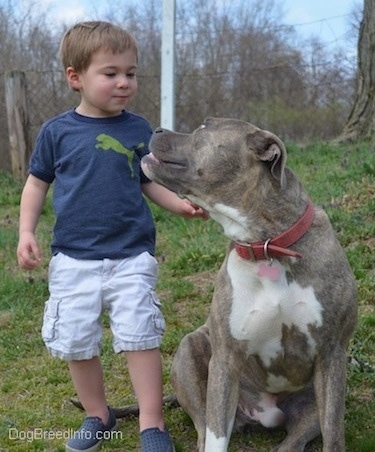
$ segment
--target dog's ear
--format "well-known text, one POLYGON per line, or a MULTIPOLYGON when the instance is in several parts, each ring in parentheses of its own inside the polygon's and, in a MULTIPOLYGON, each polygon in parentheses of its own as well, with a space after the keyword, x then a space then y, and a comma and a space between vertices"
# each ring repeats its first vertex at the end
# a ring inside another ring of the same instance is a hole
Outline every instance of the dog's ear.
POLYGON ((247 135, 247 146, 252 149, 258 159, 265 162, 269 162, 270 167, 270 171, 273 177, 280 182, 281 187, 284 187, 285 183, 286 150, 282 141, 275 135, 267 131, 262 130, 258 130, 247 135))

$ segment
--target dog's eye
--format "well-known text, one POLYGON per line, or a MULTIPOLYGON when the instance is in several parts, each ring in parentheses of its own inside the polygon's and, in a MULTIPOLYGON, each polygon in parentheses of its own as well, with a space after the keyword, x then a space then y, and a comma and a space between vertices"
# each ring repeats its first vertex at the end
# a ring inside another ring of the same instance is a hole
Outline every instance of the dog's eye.
POLYGON ((198 130, 201 130, 206 128, 206 125, 205 124, 201 124, 198 128, 198 130))

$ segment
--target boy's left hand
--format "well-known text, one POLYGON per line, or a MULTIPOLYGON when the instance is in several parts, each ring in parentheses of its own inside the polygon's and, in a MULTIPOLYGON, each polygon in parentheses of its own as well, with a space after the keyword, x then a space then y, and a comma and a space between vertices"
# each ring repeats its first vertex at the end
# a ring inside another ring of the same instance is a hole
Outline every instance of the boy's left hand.
POLYGON ((181 216, 186 217, 184 218, 200 217, 207 220, 209 218, 209 214, 203 209, 189 200, 187 199, 182 199, 181 210, 181 216))

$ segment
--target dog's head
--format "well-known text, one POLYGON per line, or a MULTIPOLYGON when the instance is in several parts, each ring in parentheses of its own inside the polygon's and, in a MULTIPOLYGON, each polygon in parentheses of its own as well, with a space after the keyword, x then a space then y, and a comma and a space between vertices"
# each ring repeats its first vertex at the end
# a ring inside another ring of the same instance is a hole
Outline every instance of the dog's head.
POLYGON ((240 120, 219 118, 208 118, 191 134, 176 133, 162 128, 155 130, 150 143, 150 154, 142 159, 142 169, 150 179, 166 187, 180 196, 187 198, 207 210, 213 218, 223 224, 223 209, 226 210, 225 218, 238 217, 243 212, 247 212, 254 199, 263 199, 262 192, 279 191, 284 187, 286 152, 284 145, 278 137, 249 123, 240 120), (229 214, 232 208, 233 214, 229 214))

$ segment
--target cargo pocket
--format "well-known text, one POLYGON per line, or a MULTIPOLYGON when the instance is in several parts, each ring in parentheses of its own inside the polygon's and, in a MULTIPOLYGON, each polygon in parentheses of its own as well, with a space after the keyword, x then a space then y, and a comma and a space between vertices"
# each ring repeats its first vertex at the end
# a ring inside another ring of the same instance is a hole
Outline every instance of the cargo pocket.
POLYGON ((55 298, 51 298, 45 303, 44 316, 42 330, 42 337, 45 342, 49 342, 57 338, 57 330, 56 326, 58 319, 60 299, 55 298))
POLYGON ((159 334, 163 334, 164 333, 166 328, 166 324, 163 315, 161 311, 161 303, 157 296, 155 292, 151 292, 151 298, 153 306, 153 315, 152 317, 155 328, 155 332, 159 334))

